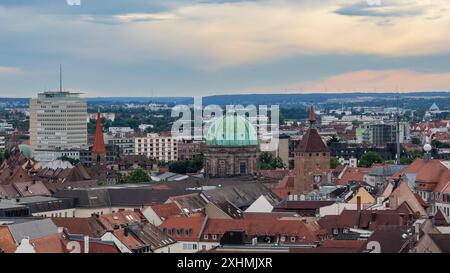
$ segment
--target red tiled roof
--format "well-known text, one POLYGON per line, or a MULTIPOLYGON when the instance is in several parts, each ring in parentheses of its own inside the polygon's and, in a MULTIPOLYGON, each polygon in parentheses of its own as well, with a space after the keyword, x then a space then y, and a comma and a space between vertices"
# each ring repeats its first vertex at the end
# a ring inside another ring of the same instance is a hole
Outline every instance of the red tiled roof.
POLYGON ((365 182, 364 181, 364 176, 368 174, 370 172, 371 168, 359 168, 349 167, 345 169, 345 172, 341 178, 336 180, 336 185, 347 185, 347 183, 351 181, 361 183, 365 182))
POLYGON ((226 231, 240 230, 245 231, 246 234, 253 236, 262 236, 279 235, 304 237, 304 243, 312 243, 317 241, 317 237, 312 226, 309 226, 302 221, 302 219, 295 217, 285 217, 281 214, 275 213, 246 213, 243 218, 235 219, 208 219, 207 223, 203 232, 205 234, 217 235, 222 236, 226 231))
POLYGON ((130 211, 123 211, 119 212, 113 213, 99 216, 98 220, 101 225, 106 229, 109 231, 114 230, 116 227, 143 221, 142 220, 142 216, 140 212, 130 211))
POLYGON ((164 230, 172 229, 173 231, 171 235, 169 234, 172 238, 178 241, 197 241, 199 237, 205 219, 205 215, 202 213, 197 213, 188 216, 180 215, 170 217, 164 221, 159 227, 164 230), (177 229, 182 229, 181 236, 177 236, 177 229), (187 237, 185 231, 186 229, 190 229, 189 235, 187 237))
POLYGON ((282 179, 287 175, 288 175, 290 171, 288 170, 283 170, 279 169, 281 170, 261 170, 260 173, 262 177, 268 178, 281 180, 282 179))
MULTIPOLYGON (((113 244, 109 244, 102 242, 97 242, 89 241, 89 253, 120 253, 119 249, 113 244)), ((77 242, 81 245, 80 246, 81 253, 85 253, 84 250, 84 241, 79 241, 77 242)))
POLYGON ((51 194, 49 191, 41 181, 38 181, 34 182, 16 182, 12 184, 22 197, 33 196, 51 196, 51 194))
POLYGON ((7 226, 0 226, 0 250, 4 251, 6 253, 14 253, 16 249, 16 245, 14 239, 7 226))
POLYGON ((171 203, 159 204, 150 206, 157 215, 163 220, 164 220, 170 217, 170 216, 174 216, 180 214, 181 212, 180 208, 174 203, 173 202, 171 203))
POLYGON ((295 176, 291 173, 287 175, 280 181, 280 183, 279 184, 272 188, 271 189, 272 192, 276 195, 280 197, 280 198, 287 199, 291 191, 292 192, 294 188, 294 182, 295 176))
POLYGON ((31 239, 31 244, 33 245, 36 252, 37 253, 67 253, 68 251, 65 247, 69 240, 67 239, 65 234, 63 233, 55 233, 57 234, 52 234, 44 237, 32 240, 31 239))
POLYGON ((435 192, 439 192, 445 189, 450 178, 450 170, 439 160, 434 159, 430 160, 416 159, 415 161, 402 171, 396 173, 393 177, 399 177, 405 174, 410 173, 416 173, 416 184, 424 183, 425 184, 431 184, 431 190, 435 192))
POLYGON ((104 234, 105 230, 96 219, 95 217, 82 218, 74 217, 56 217, 51 219, 56 226, 66 228, 69 234, 78 235, 83 235, 88 236, 94 238, 99 238, 104 234))
POLYGON ((371 230, 375 230, 378 226, 387 225, 397 225, 406 224, 406 220, 402 219, 403 215, 413 214, 413 212, 405 202, 395 210, 362 210, 358 220, 358 211, 354 210, 345 210, 339 215, 328 215, 321 218, 318 222, 321 227, 327 229, 330 233, 333 228, 351 228, 355 227, 371 230))
POLYGON ((131 234, 129 232, 127 236, 124 229, 120 228, 122 229, 117 229, 113 232, 114 234, 118 239, 121 242, 130 250, 138 248, 143 246, 143 243, 134 236, 131 234))

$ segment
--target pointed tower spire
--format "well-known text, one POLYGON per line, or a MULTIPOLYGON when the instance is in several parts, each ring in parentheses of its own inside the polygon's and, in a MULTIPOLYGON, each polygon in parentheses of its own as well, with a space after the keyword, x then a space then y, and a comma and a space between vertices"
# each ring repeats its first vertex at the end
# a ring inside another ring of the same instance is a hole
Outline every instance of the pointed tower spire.
POLYGON ((314 109, 313 105, 312 107, 311 105, 309 115, 310 128, 314 128, 314 123, 315 125, 316 119, 314 109))
POLYGON ((97 116, 96 130, 94 142, 92 150, 92 153, 97 156, 102 156, 106 154, 103 132, 101 122, 101 114, 99 110, 97 116))

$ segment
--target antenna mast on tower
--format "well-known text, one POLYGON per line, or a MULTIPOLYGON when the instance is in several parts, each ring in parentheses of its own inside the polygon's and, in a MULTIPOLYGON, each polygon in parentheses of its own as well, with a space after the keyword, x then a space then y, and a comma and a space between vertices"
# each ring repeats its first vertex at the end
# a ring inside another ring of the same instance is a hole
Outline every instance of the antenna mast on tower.
POLYGON ((62 93, 63 92, 62 81, 62 66, 60 63, 60 92, 62 93))

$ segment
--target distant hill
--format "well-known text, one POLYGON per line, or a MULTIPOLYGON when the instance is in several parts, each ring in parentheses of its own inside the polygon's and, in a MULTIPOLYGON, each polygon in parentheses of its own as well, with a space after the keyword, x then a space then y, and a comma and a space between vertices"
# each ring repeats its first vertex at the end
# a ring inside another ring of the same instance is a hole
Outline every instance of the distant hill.
MULTIPOLYGON (((299 94, 249 94, 221 95, 209 96, 203 97, 203 105, 215 104, 220 105, 235 104, 240 104, 244 105, 253 104, 257 105, 264 104, 269 105, 278 104, 284 107, 313 104, 323 104, 321 103, 334 104, 345 103, 359 99, 370 97, 381 105, 388 104, 385 106, 392 104, 395 97, 399 96, 402 101, 411 100, 417 100, 422 99, 431 100, 435 99, 438 104, 441 103, 447 104, 450 99, 450 92, 422 92, 400 93, 366 93, 361 92, 357 93, 321 93, 299 94)), ((92 105, 105 103, 110 104, 119 103, 162 103, 171 105, 178 104, 193 104, 193 97, 178 97, 97 97, 87 98, 88 103, 92 105)), ((25 98, 0 98, 0 102, 13 103, 28 103, 29 99, 25 98)))

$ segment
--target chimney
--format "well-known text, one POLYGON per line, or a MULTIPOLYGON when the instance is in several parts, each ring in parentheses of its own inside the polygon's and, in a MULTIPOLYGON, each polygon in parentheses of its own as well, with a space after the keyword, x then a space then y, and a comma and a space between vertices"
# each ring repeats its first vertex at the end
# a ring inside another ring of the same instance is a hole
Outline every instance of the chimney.
POLYGON ((359 228, 361 216, 361 197, 359 196, 357 196, 357 207, 356 216, 356 220, 354 228, 359 228))
POLYGON ((358 213, 361 211, 362 207, 361 200, 361 196, 357 196, 357 209, 358 213))
POLYGON ((29 186, 26 186, 25 189, 25 191, 29 191, 29 186))
POLYGON ((84 236, 84 253, 89 253, 89 236, 84 236))
POLYGON ((377 217, 377 213, 374 211, 372 211, 371 214, 371 222, 375 222, 377 217))
POLYGON ((129 234, 129 229, 130 228, 126 227, 124 229, 124 235, 126 238, 129 234))

